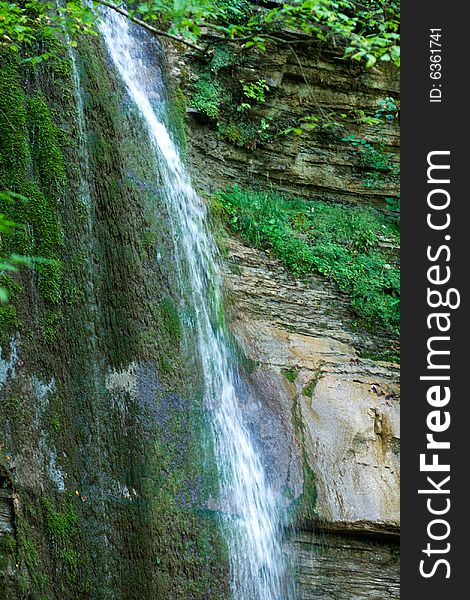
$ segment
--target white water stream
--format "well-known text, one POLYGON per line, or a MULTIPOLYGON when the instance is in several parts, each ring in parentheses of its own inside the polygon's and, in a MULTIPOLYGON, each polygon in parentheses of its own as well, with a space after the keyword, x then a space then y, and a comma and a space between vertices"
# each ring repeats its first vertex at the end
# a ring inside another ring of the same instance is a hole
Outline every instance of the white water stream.
POLYGON ((163 103, 159 94, 163 86, 159 69, 154 67, 146 55, 141 33, 123 17, 112 11, 106 11, 100 28, 112 60, 146 125, 162 172, 164 198, 173 221, 172 225, 180 271, 184 270, 184 277, 196 319, 196 329, 205 385, 205 400, 213 417, 215 448, 221 480, 221 494, 231 561, 231 589, 233 598, 239 600, 286 600, 288 594, 284 588, 284 562, 280 544, 281 529, 277 502, 267 482, 263 467, 243 420, 240 402, 236 392, 233 364, 223 327, 216 323, 220 305, 218 257, 214 242, 207 228, 205 205, 194 191, 175 144, 164 121, 163 103))

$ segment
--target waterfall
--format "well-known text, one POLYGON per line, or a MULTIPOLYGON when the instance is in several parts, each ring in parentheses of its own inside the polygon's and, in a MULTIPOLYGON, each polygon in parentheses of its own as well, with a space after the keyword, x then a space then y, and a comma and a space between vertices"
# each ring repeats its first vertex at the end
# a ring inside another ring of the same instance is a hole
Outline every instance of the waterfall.
POLYGON ((236 390, 236 368, 230 352, 224 329, 217 316, 220 312, 220 277, 216 247, 207 227, 205 205, 193 189, 177 148, 165 123, 165 110, 162 98, 163 84, 159 67, 151 62, 145 52, 149 37, 119 14, 106 9, 100 28, 113 63, 124 83, 147 128, 162 173, 164 198, 170 215, 180 276, 194 312, 199 354, 202 362, 205 387, 205 402, 212 416, 215 447, 221 482, 221 499, 225 516, 223 526, 227 533, 230 556, 232 597, 241 600, 286 600, 288 594, 284 588, 284 562, 280 544, 281 529, 278 504, 266 479, 263 467, 248 430, 243 421, 241 403, 236 390))

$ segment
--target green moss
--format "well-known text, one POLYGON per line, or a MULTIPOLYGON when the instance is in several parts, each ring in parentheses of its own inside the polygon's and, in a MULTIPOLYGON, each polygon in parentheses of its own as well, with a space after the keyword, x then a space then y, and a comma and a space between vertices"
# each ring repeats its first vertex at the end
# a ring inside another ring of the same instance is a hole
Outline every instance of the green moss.
POLYGON ((63 191, 65 176, 65 168, 59 140, 59 131, 52 119, 50 110, 44 98, 38 91, 28 98, 23 90, 18 59, 2 52, 0 56, 0 114, 2 118, 0 141, 0 187, 21 194, 28 199, 0 207, 10 218, 28 227, 7 237, 6 251, 35 256, 54 261, 37 265, 39 291, 46 301, 59 303, 61 295, 61 268, 58 262, 62 245, 62 235, 57 212, 57 204, 63 191))
POLYGON ((296 520, 304 523, 313 521, 317 519, 316 504, 318 495, 316 486, 314 473, 307 460, 305 451, 304 450, 303 469, 303 474, 304 478, 302 495, 301 496, 296 507, 296 520))
POLYGON ((20 406, 22 402, 22 398, 19 396, 4 396, 2 399, 2 404, 3 408, 7 411, 16 411, 20 406))
POLYGON ((241 147, 251 150, 255 149, 258 143, 268 140, 270 136, 269 129, 272 121, 271 117, 265 118, 260 118, 250 113, 247 113, 242 116, 238 115, 227 122, 220 122, 218 126, 218 131, 220 138, 226 140, 235 145, 241 147))
POLYGON ((179 143, 179 147, 183 153, 186 151, 187 145, 186 128, 185 123, 187 108, 187 99, 184 93, 180 87, 175 86, 171 91, 170 106, 171 114, 170 112, 171 127, 172 131, 175 135, 179 143))
POLYGON ((35 573, 39 563, 38 552, 35 541, 34 541, 31 527, 22 522, 20 530, 17 533, 18 555, 20 560, 27 568, 31 573, 35 573))
POLYGON ((53 262, 42 264, 38 264, 36 268, 39 276, 38 286, 43 299, 57 305, 61 299, 62 275, 62 267, 59 261, 60 251, 62 244, 62 235, 56 211, 41 193, 31 200, 27 217, 32 226, 36 242, 35 247, 35 251, 39 257, 53 261, 53 262))
POLYGON ((310 381, 303 389, 303 393, 306 397, 311 398, 313 397, 313 394, 320 378, 321 378, 322 372, 321 368, 318 368, 314 376, 310 381))
POLYGON ((0 150, 0 180, 2 188, 8 189, 10 185, 21 182, 26 177, 29 163, 29 152, 26 122, 27 113, 26 108, 25 96, 19 75, 19 58, 11 53, 0 49, 0 68, 2 76, 0 80, 0 117, 1 121, 0 150))
POLYGON ((40 182, 43 194, 36 196, 30 204, 28 213, 29 221, 33 226, 36 241, 36 251, 39 256, 56 262, 45 264, 39 264, 37 268, 39 275, 39 288, 45 300, 55 304, 59 303, 61 298, 62 270, 59 260, 61 248, 63 244, 63 236, 58 217, 58 209, 57 204, 62 195, 65 181, 65 169, 63 156, 59 141, 59 131, 53 120, 48 106, 43 96, 39 93, 28 99, 28 114, 31 134, 33 141, 31 149, 35 171, 40 182))
POLYGON ((51 428, 55 431, 59 431, 61 428, 61 423, 59 418, 57 417, 52 417, 49 422, 51 428))
POLYGON ((16 549, 16 540, 14 536, 10 534, 4 534, 0 536, 0 551, 2 551, 7 554, 9 554, 13 553, 16 549))
POLYGON ((10 565, 12 564, 16 554, 16 540, 14 536, 8 533, 0 534, 0 576, 9 569, 10 565))
POLYGON ((312 398, 315 387, 316 384, 315 384, 314 380, 312 380, 304 387, 302 391, 305 396, 309 398, 312 398))
POLYGON ((176 307, 173 301, 169 296, 163 299, 161 306, 162 317, 169 337, 176 343, 180 343, 182 332, 182 323, 176 307))
POLYGON ((285 378, 292 382, 295 382, 296 379, 298 374, 296 370, 290 369, 283 369, 282 372, 285 378))
POLYGON ((64 511, 59 511, 55 510, 51 501, 47 498, 43 498, 42 503, 43 513, 46 531, 50 534, 53 539, 57 541, 69 542, 78 534, 78 518, 74 507, 70 500, 67 502, 64 511))
POLYGON ((293 503, 291 511, 291 520, 294 525, 300 524, 301 526, 313 521, 317 518, 316 508, 317 496, 317 492, 314 473, 308 461, 305 438, 305 427, 303 421, 299 400, 295 398, 292 405, 292 421, 293 429, 302 452, 303 460, 303 488, 302 493, 298 499, 293 503))
MULTIPOLYGON (((24 489, 21 494, 20 510, 16 513, 17 543, 17 563, 19 572, 20 588, 23 592, 20 598, 43 598, 52 597, 51 584, 49 573, 51 569, 57 566, 56 555, 63 543, 62 524, 57 522, 57 518, 52 509, 52 504, 46 500, 42 506, 42 515, 40 508, 40 499, 36 496, 31 496, 24 489), (50 536, 50 548, 44 536, 44 523, 45 519, 50 527, 47 532, 50 536)), ((61 566, 60 570, 62 579, 67 573, 61 566)), ((77 542, 74 537, 73 543, 77 542)))
MULTIPOLYGON (((85 587, 89 587, 85 572, 81 582, 80 576, 85 565, 84 558, 80 549, 82 547, 79 529, 79 519, 73 503, 73 496, 68 493, 58 498, 61 509, 55 509, 51 500, 45 496, 41 501, 45 529, 53 544, 52 548, 54 557, 62 566, 65 572, 68 583, 73 586, 77 593, 85 587)), ((64 582, 61 583, 64 589, 64 582)))
POLYGON ((61 195, 66 178, 64 160, 60 144, 60 130, 54 122, 49 107, 43 94, 38 92, 28 98, 28 121, 32 143, 31 144, 31 151, 38 178, 41 183, 41 187, 46 196, 52 200, 56 200, 61 195))
POLYGON ((63 317, 62 313, 58 310, 54 310, 48 312, 42 320, 43 333, 44 339, 48 344, 53 344, 56 342, 60 327, 63 323, 63 317))
POLYGON ((2 275, 0 275, 0 287, 6 289, 9 295, 9 300, 15 300, 18 296, 22 289, 19 283, 14 279, 12 275, 6 274, 5 273, 2 275))
POLYGON ((0 345, 6 344, 10 338, 18 328, 19 323, 15 306, 11 305, 12 304, 4 305, 0 304, 0 345))
POLYGON ((7 291, 9 298, 9 304, 2 304, 0 301, 0 345, 6 345, 11 338, 19 328, 20 324, 16 308, 12 303, 16 300, 21 289, 20 285, 15 281, 11 275, 4 274, 0 276, 0 287, 7 291))

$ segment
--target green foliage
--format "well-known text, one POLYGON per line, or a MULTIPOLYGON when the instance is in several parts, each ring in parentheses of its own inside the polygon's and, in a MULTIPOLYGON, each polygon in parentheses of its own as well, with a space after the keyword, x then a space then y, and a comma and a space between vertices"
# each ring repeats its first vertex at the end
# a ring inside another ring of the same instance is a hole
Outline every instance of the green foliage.
POLYGON ((400 60, 399 35, 399 3, 382 0, 368 0, 358 7, 356 2, 345 0, 293 0, 293 1, 255 15, 247 22, 245 32, 254 30, 254 38, 247 44, 255 44, 263 50, 265 40, 283 30, 299 31, 325 42, 333 41, 343 48, 344 56, 353 60, 366 62, 366 66, 371 67, 379 60, 399 65, 400 60), (267 28, 269 33, 265 33, 267 28))
POLYGON ((396 119, 398 115, 399 108, 396 103, 395 99, 392 97, 386 97, 386 98, 377 102, 378 107, 375 116, 377 119, 381 119, 385 118, 386 121, 392 121, 396 119))
POLYGON ((293 132, 297 135, 301 135, 309 131, 316 129, 324 131, 331 131, 336 133, 343 129, 344 125, 340 120, 345 118, 347 115, 342 113, 330 112, 330 113, 315 115, 307 115, 301 118, 291 126, 277 129, 276 136, 280 137, 288 135, 293 132))
POLYGON ((71 39, 71 44, 75 45, 73 38, 82 32, 94 33, 93 25, 96 19, 91 6, 80 0, 74 0, 61 3, 45 0, 29 0, 25 2, 10 2, 0 1, 0 46, 7 47, 12 51, 16 53, 23 51, 27 56, 25 60, 35 64, 51 57, 52 53, 48 50, 42 52, 37 49, 38 42, 43 43, 54 42, 59 35, 67 34, 71 39))
MULTIPOLYGON (((221 40, 238 40, 246 49, 253 46, 264 51, 268 41, 279 42, 279 36, 287 32, 295 40, 299 33, 323 41, 332 42, 341 48, 345 57, 359 61, 365 61, 367 66, 372 66, 379 60, 392 62, 398 65, 400 57, 399 40, 399 2, 386 0, 366 0, 358 6, 354 0, 296 0, 270 8, 259 6, 251 6, 247 0, 149 0, 129 3, 128 18, 140 20, 154 27, 157 22, 171 35, 184 40, 197 41, 207 29, 217 34, 221 40)), ((45 0, 31 0, 25 3, 0 1, 0 38, 5 46, 16 52, 27 47, 31 56, 27 60, 39 62, 51 56, 50 52, 37 53, 35 47, 37 41, 51 40, 66 32, 73 45, 78 34, 95 32, 93 25, 100 14, 83 0, 71 0, 62 4, 45 0)), ((116 0, 114 4, 122 8, 122 3, 116 0)), ((98 0, 95 5, 102 3, 98 0)))
POLYGON ((392 156, 385 152, 385 147, 383 142, 372 142, 367 139, 363 139, 359 138, 354 135, 350 135, 342 138, 342 141, 350 143, 354 147, 353 155, 356 159, 358 166, 367 170, 364 179, 364 186, 371 188, 381 188, 384 176, 393 181, 397 181, 399 174, 399 166, 392 156))
POLYGON ((220 106, 223 100, 222 88, 218 82, 208 73, 202 73, 199 78, 195 83, 193 93, 190 99, 190 106, 212 119, 216 120, 219 115, 220 106))
POLYGON ((216 47, 204 66, 200 67, 199 78, 193 86, 193 92, 189 103, 192 108, 209 117, 215 122, 220 137, 238 146, 251 150, 255 149, 258 143, 269 139, 273 134, 272 116, 262 117, 252 108, 257 104, 266 103, 266 92, 270 89, 265 80, 261 79, 249 82, 235 80, 232 73, 228 70, 231 65, 240 64, 243 60, 243 56, 239 52, 235 52, 232 47, 216 47))
POLYGON ((240 81, 243 89, 243 93, 246 98, 254 100, 255 102, 264 103, 266 102, 266 92, 270 89, 266 82, 267 81, 263 79, 261 79, 256 81, 247 83, 243 81, 240 81))
POLYGON ((202 33, 201 28, 209 21, 217 21, 217 8, 212 0, 148 0, 144 2, 136 2, 129 12, 131 17, 137 17, 144 21, 154 24, 156 21, 166 26, 169 33, 183 37, 194 41, 198 39, 202 33))
POLYGON ((256 103, 266 103, 266 91, 269 91, 269 87, 264 79, 261 79, 256 81, 247 83, 242 80, 239 82, 242 84, 243 94, 243 100, 239 106, 238 104, 237 111, 239 112, 243 112, 252 108, 251 104, 246 101, 247 99, 255 102, 256 103))
POLYGON ((210 60, 209 67, 213 73, 217 73, 221 70, 234 65, 239 61, 239 57, 233 50, 230 46, 219 45, 214 48, 212 56, 210 60))
POLYGON ((400 289, 399 268, 380 247, 380 239, 391 239, 398 244, 398 229, 395 222, 376 210, 335 205, 315 201, 308 202, 277 196, 270 192, 256 191, 245 191, 234 188, 217 196, 224 208, 226 220, 231 229, 243 236, 248 242, 271 251, 298 277, 314 271, 335 282, 341 290, 349 294, 352 308, 357 315, 359 324, 369 330, 384 329, 397 336, 399 329, 399 297, 400 289))
MULTIPOLYGON (((389 124, 398 118, 399 108, 393 97, 387 97, 377 101, 377 107, 373 114, 367 113, 361 109, 357 109, 344 113, 333 111, 327 113, 321 109, 315 114, 306 115, 297 121, 279 126, 275 136, 280 137, 293 133, 300 135, 306 132, 316 129, 323 131, 328 131, 340 135, 348 125, 360 123, 376 128, 378 132, 381 131, 385 123, 389 124)), ((342 141, 362 142, 353 136, 344 137, 342 141)), ((374 148, 366 139, 362 143, 369 143, 370 149, 374 148)))
POLYGON ((391 211, 390 212, 399 214, 400 212, 400 195, 397 196, 399 197, 391 198, 386 198, 386 204, 387 210, 391 211))
POLYGON ((250 150, 254 150, 259 142, 268 140, 270 137, 270 130, 272 117, 265 118, 254 117, 250 118, 240 119, 236 122, 230 119, 227 123, 220 122, 218 125, 219 138, 227 140, 236 145, 250 150))
POLYGON ((296 370, 290 369, 285 369, 281 371, 286 379, 287 379, 291 382, 294 382, 296 379, 298 374, 296 370))

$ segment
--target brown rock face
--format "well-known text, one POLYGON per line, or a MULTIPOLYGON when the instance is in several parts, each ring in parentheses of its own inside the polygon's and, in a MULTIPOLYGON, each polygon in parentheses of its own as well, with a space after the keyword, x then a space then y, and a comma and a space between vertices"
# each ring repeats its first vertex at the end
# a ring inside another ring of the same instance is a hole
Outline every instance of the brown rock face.
POLYGON ((399 598, 399 550, 396 537, 399 529, 399 427, 398 365, 358 358, 358 348, 380 344, 378 340, 352 329, 347 299, 325 281, 315 278, 302 282, 294 280, 275 259, 234 239, 228 238, 225 265, 225 281, 232 330, 252 365, 249 382, 259 401, 259 410, 252 410, 249 416, 263 449, 272 483, 287 496, 308 506, 295 517, 299 528, 287 533, 286 546, 296 583, 296 597, 300 600, 319 598, 323 600, 387 600, 399 598))

